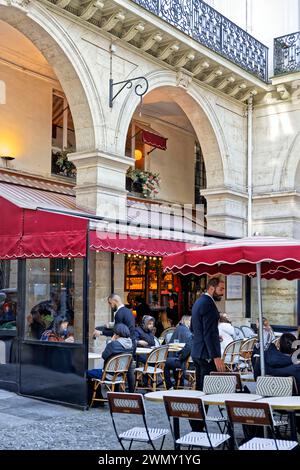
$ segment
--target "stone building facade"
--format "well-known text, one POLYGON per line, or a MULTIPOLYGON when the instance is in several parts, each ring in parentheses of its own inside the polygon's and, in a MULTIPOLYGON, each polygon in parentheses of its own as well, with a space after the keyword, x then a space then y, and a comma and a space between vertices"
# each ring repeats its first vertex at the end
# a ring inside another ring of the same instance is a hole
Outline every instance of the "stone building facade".
MULTIPOLYGON (((99 216, 126 219, 127 204, 126 175, 128 168, 134 166, 134 159, 125 152, 130 124, 141 122, 168 138, 168 151, 157 150, 145 159, 145 169, 160 172, 162 180, 159 198, 170 203, 194 204, 194 146, 197 141, 201 146, 206 172, 206 188, 201 191, 207 205, 207 229, 238 237, 246 236, 248 232, 300 238, 300 171, 299 162, 300 140, 300 72, 272 76, 263 74, 268 62, 263 49, 256 49, 248 36, 244 36, 244 54, 250 59, 242 68, 233 55, 224 56, 214 50, 214 33, 207 31, 212 47, 206 46, 180 29, 180 17, 175 17, 172 24, 145 8, 148 2, 123 0, 0 0, 0 155, 15 155, 13 162, 2 161, 3 168, 6 172, 38 176, 48 181, 63 181, 51 173, 51 126, 53 89, 64 94, 71 111, 76 139, 76 151, 68 156, 77 168, 76 203, 99 216), (109 106, 109 81, 119 82, 144 76, 150 85, 142 103, 133 88, 143 80, 134 82, 131 88, 125 87, 109 106), (249 157, 252 163, 251 207, 249 201, 249 157), (252 223, 249 228, 249 207, 252 208, 252 223)), ((263 285, 265 313, 273 323, 296 324, 296 282, 268 282, 263 285)), ((111 260, 110 253, 96 252, 91 255, 91 271, 92 283, 90 309, 94 324, 107 320, 110 314, 105 299, 111 288, 109 272, 111 260)), ((227 300, 224 308, 236 322, 245 322, 245 298, 238 300, 227 300)), ((124 256, 116 256, 114 287, 122 296, 124 292, 124 256)), ((256 318, 254 281, 252 319, 256 318)), ((236 41, 241 52, 243 38, 236 41)))

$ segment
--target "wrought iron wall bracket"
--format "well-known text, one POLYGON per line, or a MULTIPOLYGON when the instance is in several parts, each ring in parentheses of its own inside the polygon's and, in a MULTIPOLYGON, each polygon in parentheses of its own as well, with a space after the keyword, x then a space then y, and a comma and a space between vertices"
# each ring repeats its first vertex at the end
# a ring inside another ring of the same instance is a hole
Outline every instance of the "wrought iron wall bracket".
POLYGON ((109 81, 109 105, 111 109, 113 106, 113 102, 118 95, 126 88, 130 89, 131 88, 133 87, 133 82, 141 81, 144 83, 137 83, 135 86, 134 90, 136 95, 141 97, 147 92, 149 87, 149 83, 147 79, 145 77, 139 76, 141 77, 137 77, 130 79, 114 83, 112 77, 109 81), (118 91, 114 94, 114 87, 119 87, 118 91))

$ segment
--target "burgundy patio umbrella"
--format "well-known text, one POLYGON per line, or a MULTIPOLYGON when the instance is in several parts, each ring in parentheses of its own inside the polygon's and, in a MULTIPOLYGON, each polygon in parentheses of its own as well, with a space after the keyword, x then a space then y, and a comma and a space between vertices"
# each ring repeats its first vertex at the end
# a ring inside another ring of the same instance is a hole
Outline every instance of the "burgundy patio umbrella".
MULTIPOLYGON (((263 345, 263 318, 262 309, 261 278, 278 280, 285 279, 289 280, 300 279, 300 240, 286 238, 254 236, 235 240, 226 241, 194 249, 190 248, 187 250, 173 255, 165 256, 163 262, 165 271, 169 271, 175 274, 179 273, 185 275, 191 274, 200 275, 207 274, 211 276, 218 275, 247 275, 253 277, 257 276, 258 299, 259 323, 259 336, 260 344, 263 345)), ((264 350, 261 346, 260 360, 261 368, 261 375, 265 375, 264 350)))

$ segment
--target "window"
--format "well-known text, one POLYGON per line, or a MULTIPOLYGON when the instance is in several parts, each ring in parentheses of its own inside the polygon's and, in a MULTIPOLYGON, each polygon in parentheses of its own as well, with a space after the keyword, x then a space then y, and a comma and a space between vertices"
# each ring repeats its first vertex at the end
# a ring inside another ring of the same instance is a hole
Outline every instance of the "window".
POLYGON ((34 259, 26 261, 26 300, 25 339, 52 341, 73 341, 67 338, 73 337, 75 342, 82 343, 83 309, 83 260, 79 259, 34 259), (59 325, 58 320, 65 320, 64 325, 59 325), (62 326, 61 330, 58 326, 62 326))
POLYGON ((205 189, 207 184, 206 179, 206 173, 205 164, 201 147, 197 140, 195 143, 195 181, 194 185, 195 191, 194 197, 195 201, 194 200, 195 205, 203 205, 204 213, 204 225, 206 229, 207 223, 206 217, 207 211, 207 202, 205 197, 201 195, 201 190, 205 189))
POLYGON ((16 332, 17 301, 17 268, 18 270, 17 260, 1 260, 0 263, 0 336, 15 336, 16 332))
POLYGON ((75 151, 76 146, 75 139, 75 133, 73 121, 69 106, 65 96, 61 93, 57 91, 54 91, 52 105, 52 170, 51 168, 52 173, 64 176, 74 176, 74 165, 67 160, 67 152, 75 151))

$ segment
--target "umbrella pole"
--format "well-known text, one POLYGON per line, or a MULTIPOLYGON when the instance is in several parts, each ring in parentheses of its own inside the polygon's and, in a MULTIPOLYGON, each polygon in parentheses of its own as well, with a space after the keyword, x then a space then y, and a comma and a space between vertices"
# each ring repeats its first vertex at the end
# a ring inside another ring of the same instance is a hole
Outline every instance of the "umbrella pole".
POLYGON ((257 286, 258 302, 259 324, 259 332, 260 354, 260 362, 261 376, 265 376, 265 371, 264 350, 264 345, 263 324, 262 302, 261 281, 261 263, 257 263, 256 265, 257 279, 257 286))

